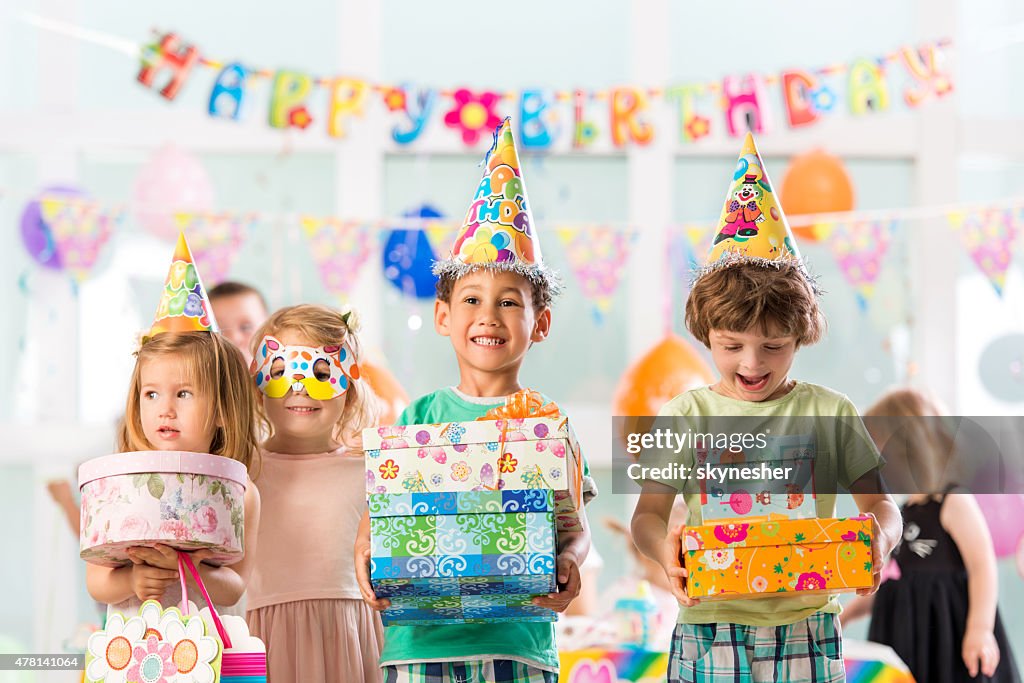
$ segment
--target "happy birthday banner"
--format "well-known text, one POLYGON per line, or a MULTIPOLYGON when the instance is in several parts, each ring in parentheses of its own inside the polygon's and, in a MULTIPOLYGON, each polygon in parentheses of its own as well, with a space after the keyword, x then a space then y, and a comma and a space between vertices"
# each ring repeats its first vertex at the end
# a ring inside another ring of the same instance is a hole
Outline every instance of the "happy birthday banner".
POLYGON ((652 143, 658 132, 650 121, 653 106, 671 107, 676 113, 675 131, 667 132, 687 144, 715 135, 737 137, 750 130, 760 136, 770 133, 780 107, 787 126, 794 129, 812 125, 845 109, 855 117, 889 110, 896 99, 912 109, 953 92, 953 79, 944 57, 954 43, 948 37, 918 45, 903 45, 885 54, 814 68, 789 69, 774 73, 747 72, 709 81, 687 81, 665 87, 622 86, 603 89, 498 88, 438 87, 406 83, 374 83, 352 75, 319 76, 285 68, 272 69, 211 57, 173 31, 159 34, 144 46, 126 39, 24 12, 21 17, 30 24, 116 50, 141 60, 137 81, 171 101, 191 82, 198 67, 216 72, 207 100, 207 113, 214 118, 240 121, 246 118, 258 85, 269 85, 267 121, 276 130, 320 128, 333 138, 347 138, 353 120, 365 117, 370 106, 383 106, 395 122, 390 138, 401 147, 415 143, 438 120, 468 147, 475 147, 509 113, 519 122, 519 136, 522 147, 540 152, 554 147, 589 150, 601 139, 615 148, 652 143))
POLYGON ((380 84, 349 76, 318 77, 301 71, 262 68, 205 56, 197 46, 172 33, 165 33, 141 49, 142 64, 136 80, 172 101, 191 80, 197 66, 217 71, 207 102, 210 117, 241 121, 257 81, 270 82, 268 125, 278 129, 324 127, 331 138, 347 137, 352 119, 364 117, 371 103, 381 104, 397 121, 390 136, 402 146, 414 143, 432 120, 439 119, 469 147, 475 147, 482 136, 489 135, 511 106, 517 109, 522 147, 537 150, 550 149, 559 139, 570 135, 572 149, 588 149, 602 135, 609 137, 614 147, 651 144, 657 131, 646 119, 653 102, 674 106, 678 114, 676 131, 683 142, 696 142, 723 126, 729 136, 738 137, 749 129, 760 135, 770 132, 773 115, 768 89, 779 88, 787 124, 791 129, 811 125, 845 107, 854 116, 886 111, 895 94, 910 108, 952 93, 953 79, 943 63, 943 51, 953 44, 948 38, 916 46, 904 45, 885 55, 811 69, 792 69, 772 74, 749 73, 727 76, 720 81, 688 82, 664 88, 648 88, 632 85, 601 90, 503 89, 434 88, 404 84, 380 84), (313 105, 318 91, 326 93, 326 103, 313 105))

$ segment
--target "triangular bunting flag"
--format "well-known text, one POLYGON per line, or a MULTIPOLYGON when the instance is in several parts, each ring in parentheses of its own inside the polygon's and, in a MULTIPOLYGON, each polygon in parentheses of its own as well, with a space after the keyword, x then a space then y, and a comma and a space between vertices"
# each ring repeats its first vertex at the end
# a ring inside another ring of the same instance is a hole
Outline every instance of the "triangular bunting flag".
POLYGON ((1001 297, 1005 286, 1006 274, 1012 259, 1013 243, 1020 228, 1020 220, 1013 209, 990 209, 976 211, 964 216, 960 214, 947 216, 953 229, 959 228, 962 241, 972 260, 991 283, 997 294, 1001 297))
POLYGON ((103 247, 109 239, 115 226, 122 220, 124 213, 122 208, 105 209, 93 201, 69 198, 43 197, 40 201, 41 214, 52 235, 54 245, 63 266, 78 283, 87 278, 103 247))
POLYGON ((566 250, 566 255, 584 296, 594 305, 595 318, 599 323, 610 309, 612 298, 619 284, 637 232, 630 230, 624 231, 606 227, 597 226, 584 230, 558 227, 557 232, 566 250))
POLYGON ((859 304, 862 310, 866 310, 867 303, 871 299, 884 257, 890 245, 893 225, 891 221, 856 221, 848 223, 828 224, 832 235, 827 243, 846 281, 856 290, 859 304))
POLYGON ((372 247, 371 232, 367 225, 330 218, 301 217, 300 221, 309 242, 310 249, 319 271, 324 286, 331 293, 342 298, 346 296, 353 286, 360 270, 369 257, 372 247))
POLYGON ((178 229, 189 235, 191 250, 203 267, 207 283, 211 285, 215 285, 227 279, 235 259, 243 243, 257 220, 257 216, 230 213, 216 214, 183 212, 174 214, 174 220, 178 229))

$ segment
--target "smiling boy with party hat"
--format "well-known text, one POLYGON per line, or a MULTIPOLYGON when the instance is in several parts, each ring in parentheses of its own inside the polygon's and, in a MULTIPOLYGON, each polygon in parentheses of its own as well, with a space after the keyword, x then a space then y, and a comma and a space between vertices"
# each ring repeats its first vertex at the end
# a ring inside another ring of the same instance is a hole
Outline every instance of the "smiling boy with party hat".
MULTIPOLYGON (((400 417, 398 425, 471 421, 512 402, 548 401, 519 385, 519 371, 529 347, 547 337, 551 322, 550 304, 561 288, 557 276, 544 265, 509 120, 505 120, 496 131, 494 143, 486 158, 484 173, 449 258, 434 265, 434 271, 439 277, 435 307, 435 330, 450 338, 459 366, 459 385, 438 390, 413 402, 400 417)), ((504 623, 387 627, 381 661, 386 681, 444 683, 448 681, 548 682, 558 680, 558 657, 553 624, 544 622, 510 622, 504 623)), ((534 604, 563 612, 580 590, 580 567, 590 548, 590 533, 581 507, 582 531, 559 531, 556 570, 560 591, 534 600, 534 604)), ((375 597, 369 581, 369 519, 365 514, 356 548, 356 568, 365 601, 376 609, 385 609, 390 602, 375 597)), ((583 499, 592 498, 597 493, 584 460, 583 499)))
MULTIPOLYGON (((734 171, 706 264, 698 271, 686 304, 686 324, 691 333, 709 349, 720 379, 714 384, 688 391, 672 399, 659 412, 664 416, 686 416, 700 433, 715 418, 762 418, 812 418, 812 434, 800 435, 814 450, 815 513, 819 517, 835 517, 837 488, 830 481, 853 493, 858 509, 873 516, 872 567, 875 587, 859 591, 867 594, 877 588, 882 563, 899 539, 901 526, 899 510, 882 487, 878 471, 881 460, 852 403, 845 396, 825 387, 788 378, 798 348, 819 341, 826 325, 818 304, 819 292, 802 259, 752 136, 748 134, 734 171)), ((818 594, 704 602, 690 598, 687 589, 688 570, 681 565, 684 527, 706 522, 700 495, 679 480, 646 479, 633 517, 632 528, 638 549, 663 565, 681 609, 672 644, 668 676, 669 681, 845 681, 837 616, 840 609, 836 595, 818 594), (676 495, 682 491, 689 515, 683 526, 669 529, 667 521, 676 495)), ((696 461, 694 452, 679 454, 692 467, 696 461)))

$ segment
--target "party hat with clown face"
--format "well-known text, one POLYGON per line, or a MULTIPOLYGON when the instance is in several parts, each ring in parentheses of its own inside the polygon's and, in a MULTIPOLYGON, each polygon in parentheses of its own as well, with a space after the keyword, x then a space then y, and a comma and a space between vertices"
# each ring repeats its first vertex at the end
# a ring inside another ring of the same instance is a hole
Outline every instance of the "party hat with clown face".
POLYGON ((183 233, 180 232, 153 324, 146 336, 149 339, 163 332, 182 332, 201 331, 216 332, 218 329, 211 305, 183 233))
POLYGON ((484 161, 484 173, 448 259, 435 263, 433 270, 441 278, 457 279, 478 269, 504 270, 521 275, 531 282, 543 279, 554 294, 559 288, 558 278, 543 263, 541 249, 529 202, 512 131, 510 118, 506 118, 496 130, 493 144, 484 161))
POLYGON ((709 272, 740 263, 754 263, 768 267, 778 267, 786 263, 795 263, 814 287, 813 279, 808 275, 793 235, 751 134, 748 132, 728 190, 706 263, 697 274, 697 278, 709 272))

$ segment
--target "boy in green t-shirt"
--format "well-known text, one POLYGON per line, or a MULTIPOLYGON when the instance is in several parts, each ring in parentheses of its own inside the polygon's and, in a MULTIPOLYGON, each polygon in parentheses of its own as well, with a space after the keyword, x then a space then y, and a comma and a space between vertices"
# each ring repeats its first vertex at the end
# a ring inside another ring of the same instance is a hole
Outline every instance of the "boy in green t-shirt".
MULTIPOLYGON (((901 515, 882 485, 878 470, 882 462, 852 403, 845 396, 824 387, 788 378, 798 348, 819 341, 825 326, 813 280, 808 275, 749 133, 731 185, 708 262, 696 278, 686 304, 686 325, 693 335, 709 348, 720 379, 715 384, 686 392, 669 401, 659 414, 684 417, 702 433, 714 433, 705 426, 732 418, 757 418, 761 425, 801 425, 808 432, 800 435, 814 452, 815 513, 819 517, 835 517, 837 484, 851 492, 859 510, 872 518, 873 535, 872 554, 873 587, 857 591, 868 594, 877 588, 882 564, 901 536, 901 515)), ((700 496, 681 480, 646 479, 631 524, 636 545, 644 554, 662 564, 682 609, 672 640, 668 681, 813 681, 817 683, 846 680, 837 617, 840 607, 835 595, 788 593, 782 597, 702 602, 687 596, 688 571, 681 565, 685 526, 703 524, 705 515, 722 518, 717 508, 702 508, 700 496), (674 499, 683 488, 689 516, 682 526, 670 529, 667 523, 674 499)), ((770 590, 780 580, 768 569, 751 580, 755 590, 770 590)), ((683 465, 692 467, 698 458, 691 450, 682 452, 683 465)))
MULTIPOLYGON (((476 420, 493 408, 505 404, 506 397, 521 390, 519 371, 530 345, 545 340, 551 325, 550 305, 559 288, 557 277, 544 267, 529 208, 508 118, 497 130, 494 145, 487 156, 485 173, 449 260, 434 265, 438 279, 434 326, 439 333, 450 338, 459 365, 459 386, 441 389, 415 400, 402 414, 397 424, 418 424, 476 420)), ((387 627, 381 661, 386 683, 445 683, 449 681, 546 682, 557 681, 559 664, 553 623, 512 622, 481 624, 387 627)), ((533 599, 536 605, 562 612, 580 592, 580 567, 590 548, 590 532, 581 508, 582 531, 559 532, 556 565, 559 592, 533 599)), ((375 597, 369 579, 370 540, 368 515, 364 515, 356 545, 356 573, 365 602, 377 610, 385 609, 390 601, 375 597)), ((584 498, 594 497, 595 489, 584 461, 584 498)))

